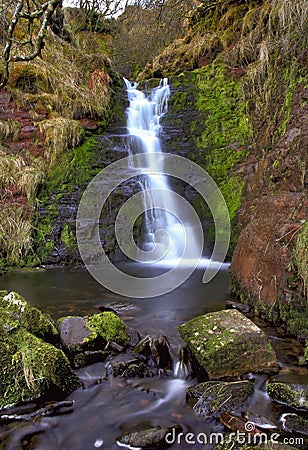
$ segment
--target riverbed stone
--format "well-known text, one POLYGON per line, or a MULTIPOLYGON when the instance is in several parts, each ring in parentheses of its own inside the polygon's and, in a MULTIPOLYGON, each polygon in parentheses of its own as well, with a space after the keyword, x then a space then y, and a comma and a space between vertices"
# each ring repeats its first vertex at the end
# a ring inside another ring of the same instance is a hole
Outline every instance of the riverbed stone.
POLYGON ((271 399, 279 403, 286 404, 289 406, 302 409, 308 410, 308 385, 290 384, 278 382, 269 382, 267 385, 267 392, 271 399))
POLYGON ((61 317, 58 322, 61 343, 66 350, 73 351, 80 349, 99 349, 106 345, 109 342, 114 342, 120 346, 125 346, 129 344, 130 340, 125 323, 113 312, 107 311, 105 312, 83 317, 75 316, 61 317))
POLYGON ((169 434, 170 437, 175 436, 183 430, 179 425, 175 425, 170 427, 162 427, 158 426, 152 427, 138 431, 133 431, 124 433, 116 439, 117 441, 124 445, 137 448, 148 449, 162 449, 167 448, 171 445, 166 438, 169 434))
POLYGON ((233 412, 238 412, 243 410, 243 406, 245 402, 253 393, 254 385, 251 381, 245 380, 242 381, 232 382, 212 381, 204 382, 188 388, 187 395, 189 403, 196 401, 193 408, 197 415, 205 419, 211 416, 218 416, 222 411, 227 410, 233 412))
POLYGON ((290 413, 286 414, 284 414, 281 421, 282 421, 283 429, 288 432, 293 434, 305 436, 308 436, 308 422, 307 418, 302 417, 296 414, 290 413))
POLYGON ((269 373, 278 371, 278 365, 276 356, 266 335, 249 319, 237 310, 224 310, 196 317, 185 323, 179 326, 179 333, 186 343, 195 358, 201 366, 207 373, 210 380, 219 379, 225 377, 236 377, 251 372, 262 372, 269 373))

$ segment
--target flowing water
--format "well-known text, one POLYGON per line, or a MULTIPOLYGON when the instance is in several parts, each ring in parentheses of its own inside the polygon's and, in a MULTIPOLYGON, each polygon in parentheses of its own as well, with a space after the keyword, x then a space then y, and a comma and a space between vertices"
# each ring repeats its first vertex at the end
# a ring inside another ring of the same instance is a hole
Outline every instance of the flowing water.
POLYGON ((185 260, 192 261, 200 255, 200 245, 193 226, 193 218, 188 216, 185 220, 186 226, 178 219, 183 215, 170 187, 161 156, 162 152, 160 139, 161 127, 161 118, 167 113, 170 90, 167 79, 162 79, 158 87, 152 90, 148 96, 137 88, 137 84, 125 80, 129 104, 127 111, 127 128, 128 132, 127 147, 129 155, 144 154, 145 167, 138 167, 142 175, 142 188, 144 196, 144 207, 145 215, 143 240, 142 244, 146 263, 153 263, 158 261, 167 265, 172 265, 185 254, 185 260), (186 243, 189 238, 189 245, 186 243))
MULTIPOLYGON (((222 309, 229 298, 228 289, 229 282, 228 266, 224 265, 214 279, 208 284, 202 284, 203 271, 200 266, 179 288, 154 298, 127 298, 111 292, 99 284, 84 270, 53 269, 11 274, 0 277, 0 289, 18 291, 35 305, 55 318, 67 315, 84 315, 98 312, 101 305, 113 308, 130 327, 138 330, 142 336, 148 335, 155 336, 164 335, 168 337, 174 358, 174 371, 169 371, 158 377, 126 379, 107 376, 108 364, 98 363, 79 370, 78 374, 83 383, 83 388, 78 389, 67 398, 75 402, 73 410, 70 414, 42 418, 38 423, 26 422, 4 424, 0 429, 0 441, 6 442, 0 447, 8 450, 34 448, 40 450, 86 450, 96 448, 111 450, 121 448, 116 438, 124 431, 159 425, 166 426, 176 423, 180 424, 184 432, 201 433, 222 432, 223 426, 212 420, 202 421, 186 403, 186 390, 188 385, 197 382, 188 377, 188 369, 177 357, 182 343, 177 331, 178 325, 197 315, 222 309)), ((128 123, 128 148, 131 153, 147 153, 147 167, 143 168, 146 173, 143 177, 142 188, 144 192, 159 187, 164 190, 163 201, 154 195, 144 193, 145 217, 145 234, 143 244, 144 250, 150 252, 155 247, 163 247, 163 259, 169 261, 180 258, 183 252, 182 226, 176 218, 177 212, 172 209, 169 183, 160 164, 160 117, 166 113, 169 91, 168 82, 164 82, 147 97, 126 81, 130 105, 127 111, 128 123), (164 228, 169 236, 167 243, 157 232, 164 228)), ((282 340, 272 327, 268 329, 283 369, 284 380, 300 384, 307 377, 307 370, 296 367, 296 360, 302 349, 295 339, 282 340)), ((253 397, 246 406, 255 413, 277 420, 277 413, 264 390, 265 376, 256 376, 256 389, 253 397)), ((164 269, 159 265, 123 263, 117 266, 133 276, 154 277, 164 269)), ((200 444, 190 445, 183 443, 171 445, 170 449, 209 449, 213 447, 200 444)), ((13 408, 10 412, 23 411, 36 405, 30 404, 13 408)), ((191 249, 195 246, 192 230, 190 236, 191 249)))

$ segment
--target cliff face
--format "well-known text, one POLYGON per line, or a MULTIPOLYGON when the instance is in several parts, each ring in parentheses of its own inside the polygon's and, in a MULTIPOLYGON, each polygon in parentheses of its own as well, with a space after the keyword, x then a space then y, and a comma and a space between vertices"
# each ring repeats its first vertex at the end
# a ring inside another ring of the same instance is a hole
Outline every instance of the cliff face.
MULTIPOLYGON (((307 339, 308 223, 307 180, 308 150, 307 57, 307 1, 237 1, 227 0, 218 2, 203 2, 192 17, 187 36, 166 49, 138 77, 171 76, 172 84, 181 86, 170 105, 178 104, 185 110, 198 111, 198 120, 192 115, 189 131, 195 144, 179 144, 186 155, 204 167, 214 178, 226 198, 232 223, 231 262, 232 292, 244 301, 250 303, 256 313, 282 326, 303 339, 307 339), (193 101, 189 100, 192 90, 184 87, 188 83, 193 85, 193 101)), ((176 107, 172 113, 176 122, 176 107)), ((208 213, 203 206, 203 215, 208 213)))

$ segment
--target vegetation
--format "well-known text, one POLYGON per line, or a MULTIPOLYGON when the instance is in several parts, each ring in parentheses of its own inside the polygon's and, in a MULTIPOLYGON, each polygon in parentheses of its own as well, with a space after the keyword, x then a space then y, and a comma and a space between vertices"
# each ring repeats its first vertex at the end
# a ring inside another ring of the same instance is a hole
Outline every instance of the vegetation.
POLYGON ((308 298, 308 222, 305 222, 301 228, 301 229, 295 240, 295 243, 293 251, 293 256, 295 268, 303 283, 303 291, 307 300, 308 298))
POLYGON ((0 376, 0 407, 2 407, 25 400, 36 398, 52 387, 66 393, 71 392, 77 385, 77 379, 72 372, 67 359, 63 352, 45 340, 53 341, 57 334, 57 330, 50 319, 28 303, 24 298, 14 292, 0 291, 0 331, 1 335, 0 352, 1 361, 0 376))

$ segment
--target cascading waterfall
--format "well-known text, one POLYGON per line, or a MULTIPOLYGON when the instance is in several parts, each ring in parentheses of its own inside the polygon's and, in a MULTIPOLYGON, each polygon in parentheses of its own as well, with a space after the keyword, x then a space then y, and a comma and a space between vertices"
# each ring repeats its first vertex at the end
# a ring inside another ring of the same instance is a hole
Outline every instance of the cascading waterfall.
MULTIPOLYGON (((171 265, 178 261, 183 254, 189 237, 189 243, 191 259, 198 255, 197 242, 195 242, 193 228, 186 230, 177 218, 181 216, 181 211, 177 211, 167 177, 164 173, 164 169, 161 155, 162 153, 160 139, 161 126, 160 121, 163 115, 167 113, 170 90, 166 77, 160 83, 158 87, 153 89, 148 96, 136 88, 137 84, 125 80, 127 91, 129 106, 126 111, 128 135, 127 148, 129 155, 140 154, 145 154, 146 167, 139 167, 142 178, 142 190, 147 193, 144 198, 145 221, 144 225, 145 231, 143 238, 143 251, 151 251, 154 247, 159 249, 159 263, 171 265)), ((154 262, 150 260, 146 262, 154 262)))

